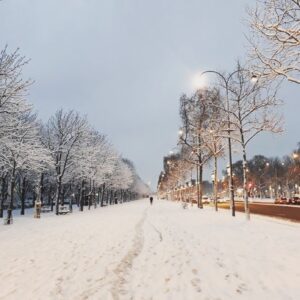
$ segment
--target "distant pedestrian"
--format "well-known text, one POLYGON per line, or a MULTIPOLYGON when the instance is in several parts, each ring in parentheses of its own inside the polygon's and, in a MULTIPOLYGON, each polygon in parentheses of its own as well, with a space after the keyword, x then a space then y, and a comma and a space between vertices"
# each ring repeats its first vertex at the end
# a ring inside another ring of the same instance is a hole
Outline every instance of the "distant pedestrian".
POLYGON ((153 197, 150 197, 150 203, 152 206, 153 202, 153 197))

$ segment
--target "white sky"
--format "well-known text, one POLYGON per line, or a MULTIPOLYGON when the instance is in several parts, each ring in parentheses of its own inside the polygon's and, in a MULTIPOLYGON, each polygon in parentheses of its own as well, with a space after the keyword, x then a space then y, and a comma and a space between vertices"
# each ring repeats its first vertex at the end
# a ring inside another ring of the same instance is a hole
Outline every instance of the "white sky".
MULTIPOLYGON (((106 134, 119 151, 134 162, 142 178, 156 186, 157 177, 162 167, 162 159, 176 143, 179 123, 178 110, 178 100, 181 94, 193 92, 191 81, 194 74, 202 70, 213 69, 231 71, 237 58, 244 58, 246 42, 244 35, 247 29, 243 21, 246 17, 245 6, 253 4, 254 0, 188 0, 153 0, 149 1, 124 0, 5 0, 0 2, 0 49, 7 43, 11 51, 20 46, 22 54, 31 59, 30 64, 26 67, 25 74, 35 80, 29 99, 34 104, 41 118, 45 120, 59 108, 71 108, 87 115, 92 125, 100 131, 106 134)), ((287 84, 280 97, 286 102, 283 108, 286 118, 286 133, 275 137, 265 135, 255 140, 250 149, 250 154, 281 155, 290 153, 300 139, 299 132, 300 103, 297 97, 300 86, 287 84)))

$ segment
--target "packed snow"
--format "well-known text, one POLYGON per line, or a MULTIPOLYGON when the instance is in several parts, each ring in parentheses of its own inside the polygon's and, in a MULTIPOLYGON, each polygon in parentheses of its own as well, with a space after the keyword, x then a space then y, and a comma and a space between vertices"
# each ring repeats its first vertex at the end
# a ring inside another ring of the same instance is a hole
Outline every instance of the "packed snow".
POLYGON ((300 229, 300 224, 259 216, 252 216, 250 222, 245 220, 244 214, 238 214, 236 218, 231 217, 229 211, 222 210, 216 213, 211 207, 205 207, 202 211, 193 206, 185 209, 178 203, 155 199, 152 207, 146 199, 124 204, 90 210, 57 217, 51 213, 43 214, 41 219, 35 219, 30 215, 15 218, 12 226, 0 226, 0 236, 2 243, 2 250, 0 254, 0 299, 56 299, 133 299, 144 300, 187 299, 300 299, 300 229))

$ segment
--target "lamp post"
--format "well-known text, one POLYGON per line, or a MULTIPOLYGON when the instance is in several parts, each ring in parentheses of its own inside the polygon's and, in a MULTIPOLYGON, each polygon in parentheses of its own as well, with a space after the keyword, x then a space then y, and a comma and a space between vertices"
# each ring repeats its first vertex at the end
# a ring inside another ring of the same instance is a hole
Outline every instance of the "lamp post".
POLYGON ((213 187, 214 200, 215 210, 218 211, 217 196, 217 186, 218 182, 217 181, 216 172, 213 172, 211 175, 211 176, 213 187))
MULTIPOLYGON (((197 200, 197 204, 198 208, 203 209, 202 196, 202 173, 200 169, 201 167, 200 162, 201 158, 201 153, 199 149, 193 149, 191 153, 191 154, 196 155, 197 159, 196 160, 195 166, 196 164, 196 184, 197 200), (201 186, 200 184, 201 182, 201 186)), ((182 140, 183 140, 182 136, 184 135, 184 132, 181 128, 178 132, 179 139, 182 140)), ((199 142, 199 135, 198 137, 198 144, 199 142)))
POLYGON ((235 209, 234 190, 232 176, 232 155, 231 134, 231 130, 232 132, 231 126, 229 110, 230 109, 229 98, 229 83, 230 79, 239 71, 235 71, 228 76, 227 78, 223 75, 220 73, 216 71, 209 70, 202 73, 200 76, 202 76, 206 74, 211 73, 218 75, 223 81, 225 85, 226 95, 226 101, 227 119, 227 123, 228 143, 228 147, 229 167, 229 190, 230 200, 232 212, 232 216, 235 216, 235 209))
MULTIPOLYGON (((210 70, 202 72, 200 76, 210 73, 217 75, 224 83, 225 84, 226 98, 227 121, 227 128, 226 130, 228 134, 228 146, 229 168, 229 188, 230 200, 232 212, 232 216, 235 216, 235 210, 234 189, 233 183, 232 164, 232 150, 231 135, 231 131, 233 131, 231 127, 230 114, 229 92, 229 83, 233 76, 239 72, 242 71, 249 71, 244 69, 240 69, 233 72, 226 77, 218 71, 210 70)), ((258 80, 258 76, 254 74, 252 74, 251 79, 251 81, 255 84, 258 80)))

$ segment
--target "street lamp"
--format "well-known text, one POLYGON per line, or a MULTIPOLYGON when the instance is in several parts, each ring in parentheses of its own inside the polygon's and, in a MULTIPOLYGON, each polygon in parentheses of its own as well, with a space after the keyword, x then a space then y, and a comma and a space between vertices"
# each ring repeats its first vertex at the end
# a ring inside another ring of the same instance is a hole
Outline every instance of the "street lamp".
POLYGON ((208 73, 212 73, 217 75, 222 79, 225 84, 226 96, 226 108, 228 113, 227 116, 227 124, 228 142, 228 146, 229 166, 229 189, 230 199, 232 211, 232 216, 235 216, 235 210, 234 191, 232 175, 232 156, 231 135, 231 126, 229 110, 230 109, 229 98, 229 82, 232 77, 238 72, 236 71, 235 71, 228 76, 227 78, 219 72, 210 70, 211 71, 206 71, 201 74, 201 76, 208 73))
MULTIPOLYGON (((212 70, 210 70, 202 72, 200 76, 210 73, 217 75, 224 83, 225 84, 226 98, 227 121, 227 129, 226 129, 228 136, 228 145, 229 167, 229 189, 230 199, 232 211, 232 216, 235 216, 235 211, 234 190, 233 182, 232 165, 232 155, 231 136, 231 132, 233 131, 231 127, 230 114, 229 92, 229 83, 233 76, 239 72, 244 71, 250 72, 248 70, 242 69, 238 69, 233 72, 227 76, 227 77, 219 72, 212 70)), ((258 76, 256 74, 252 74, 251 78, 251 82, 255 84, 258 80, 258 76)))
POLYGON ((258 76, 256 74, 252 74, 251 78, 251 82, 254 83, 256 83, 258 80, 258 76))
POLYGON ((179 137, 181 137, 183 134, 183 130, 181 128, 178 132, 179 137))

